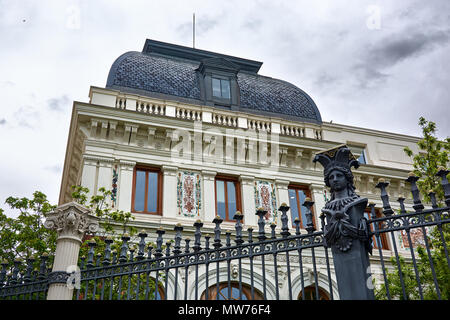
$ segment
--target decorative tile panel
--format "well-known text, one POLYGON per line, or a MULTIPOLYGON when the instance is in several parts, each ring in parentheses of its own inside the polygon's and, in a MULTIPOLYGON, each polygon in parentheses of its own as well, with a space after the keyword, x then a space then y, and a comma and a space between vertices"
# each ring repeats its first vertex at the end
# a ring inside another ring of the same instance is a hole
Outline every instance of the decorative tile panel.
POLYGON ((201 205, 201 177, 199 173, 193 172, 186 172, 179 172, 177 178, 177 200, 178 214, 187 217, 195 217, 200 215, 201 205))
POLYGON ((118 166, 116 165, 114 165, 113 169, 112 186, 111 195, 112 207, 115 208, 117 203, 117 192, 118 188, 117 184, 118 178, 118 166))
POLYGON ((278 213, 277 206, 275 185, 273 182, 265 181, 254 181, 254 186, 255 208, 263 207, 267 212, 265 218, 267 223, 271 223, 273 222, 277 223, 277 217, 278 213))
MULTIPOLYGON (((421 228, 414 228, 410 230, 410 235, 411 241, 413 248, 417 248, 419 246, 425 247, 425 243, 424 236, 421 228)), ((402 229, 401 234, 401 239, 405 248, 409 248, 410 247, 406 231, 402 229)))

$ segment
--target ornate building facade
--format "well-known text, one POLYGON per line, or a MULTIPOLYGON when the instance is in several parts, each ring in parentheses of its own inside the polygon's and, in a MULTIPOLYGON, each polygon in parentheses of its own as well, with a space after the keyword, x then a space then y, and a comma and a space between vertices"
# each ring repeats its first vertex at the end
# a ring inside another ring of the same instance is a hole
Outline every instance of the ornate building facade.
MULTIPOLYGON (((289 224, 294 230, 294 218, 299 218, 302 232, 306 232, 304 200, 307 196, 313 200, 314 225, 320 230, 319 215, 328 197, 321 168, 312 162, 316 153, 345 143, 362 164, 354 173, 356 193, 376 203, 377 212, 381 213, 382 205, 376 185, 380 177, 390 182, 389 194, 394 199, 403 194, 407 205, 412 205, 412 199, 404 180, 413 165, 403 151, 405 145, 416 151, 418 138, 404 135, 324 122, 316 105, 310 96, 293 84, 259 74, 261 62, 150 40, 146 40, 142 52, 128 52, 120 56, 112 65, 104 88, 90 87, 89 102, 74 102, 59 201, 61 205, 71 201, 71 185, 82 185, 89 188, 92 195, 101 187, 112 190, 111 205, 134 215, 133 225, 152 234, 159 226, 171 231, 178 222, 189 232, 193 232, 193 223, 200 218, 206 229, 214 229, 213 219, 218 215, 223 219, 222 228, 233 230, 235 211, 242 211, 244 228, 257 226, 256 209, 262 207, 267 211, 266 220, 268 226, 273 223, 280 225, 279 208, 282 203, 290 205, 289 224)), ((392 246, 391 239, 383 238, 380 244, 388 253, 392 246)), ((320 285, 321 295, 327 298, 326 286, 320 285)), ((399 248, 406 248, 401 237, 397 237, 399 248)), ((378 258, 375 250, 371 260, 376 267, 378 258)), ((381 272, 375 267, 372 271, 376 277, 381 272)))

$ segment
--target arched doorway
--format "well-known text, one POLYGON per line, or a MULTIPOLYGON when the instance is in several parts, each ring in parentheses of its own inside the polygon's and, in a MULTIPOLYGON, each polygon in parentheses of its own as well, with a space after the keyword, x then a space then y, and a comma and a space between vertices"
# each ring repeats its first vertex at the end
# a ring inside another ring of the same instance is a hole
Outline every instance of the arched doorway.
MULTIPOLYGON (((216 283, 208 288, 208 295, 207 300, 252 300, 252 291, 250 286, 246 284, 241 284, 242 291, 242 295, 240 295, 240 290, 238 282, 231 282, 230 285, 226 282, 219 283, 218 289, 216 283)), ((263 300, 262 294, 257 290, 253 288, 253 300, 263 300)), ((206 296, 206 289, 201 296, 201 300, 205 300, 206 296)))
MULTIPOLYGON (((305 296, 305 300, 317 300, 317 298, 315 285, 311 285, 304 288, 305 296)), ((329 294, 326 291, 319 287, 318 290, 319 295, 319 299, 318 300, 330 300, 329 294)), ((297 298, 299 300, 303 300, 303 295, 301 290, 297 298)))

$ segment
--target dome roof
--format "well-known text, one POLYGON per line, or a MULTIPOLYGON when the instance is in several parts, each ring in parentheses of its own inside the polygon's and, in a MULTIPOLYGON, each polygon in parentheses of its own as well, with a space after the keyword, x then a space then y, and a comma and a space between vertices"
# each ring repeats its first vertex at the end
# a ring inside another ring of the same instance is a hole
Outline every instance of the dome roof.
POLYGON ((233 110, 300 121, 322 123, 320 112, 312 99, 303 91, 291 83, 257 74, 262 63, 191 48, 147 40, 143 52, 127 52, 116 59, 110 70, 107 81, 106 88, 116 89, 125 92, 134 93, 155 98, 172 99, 195 104, 206 104, 202 92, 201 75, 198 70, 202 62, 208 59, 219 57, 237 66, 236 80, 239 90, 239 104, 230 108, 233 110))

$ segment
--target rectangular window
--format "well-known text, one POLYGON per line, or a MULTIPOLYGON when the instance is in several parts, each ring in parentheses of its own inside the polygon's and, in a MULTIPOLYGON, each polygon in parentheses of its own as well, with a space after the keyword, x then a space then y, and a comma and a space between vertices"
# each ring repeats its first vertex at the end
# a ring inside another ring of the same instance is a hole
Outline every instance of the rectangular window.
POLYGON ((162 183, 160 170, 156 168, 136 167, 134 171, 134 180, 132 194, 132 212, 156 214, 161 214, 161 183, 162 183))
MULTIPOLYGON (((377 249, 381 246, 381 249, 389 250, 388 243, 386 236, 386 233, 381 233, 379 237, 377 238, 374 234, 372 238, 372 243, 373 247, 377 249)), ((369 218, 371 214, 370 209, 366 209, 365 214, 364 212, 364 217, 369 220, 371 218, 369 218)), ((378 218, 382 217, 381 211, 380 210, 375 208, 376 218, 378 218)), ((370 228, 373 233, 374 230, 374 226, 371 222, 370 227, 370 228)), ((380 229, 380 226, 378 226, 378 229, 380 229)))
POLYGON ((235 179, 228 177, 222 177, 218 176, 220 177, 216 177, 215 184, 216 206, 216 214, 226 221, 232 221, 233 217, 236 212, 241 210, 240 197, 240 186, 239 182, 235 179))
POLYGON ((358 159, 356 160, 358 160, 360 164, 366 164, 365 150, 363 149, 361 152, 361 153, 358 159))
POLYGON ((220 79, 212 78, 212 84, 213 92, 213 96, 217 97, 221 97, 221 83, 220 79))
POLYGON ((225 79, 212 78, 212 84, 213 96, 216 97, 224 99, 230 99, 231 96, 230 91, 230 81, 225 79))
MULTIPOLYGON (((300 186, 289 186, 288 191, 289 199, 289 203, 292 221, 292 226, 295 226, 294 222, 296 218, 300 218, 300 228, 306 228, 306 216, 307 208, 302 205, 307 197, 311 197, 310 192, 306 187, 300 186)), ((313 223, 315 227, 315 220, 313 216, 313 223)))
POLYGON ((221 97, 226 99, 230 99, 230 84, 229 80, 221 80, 221 97))

